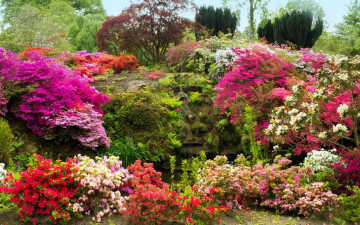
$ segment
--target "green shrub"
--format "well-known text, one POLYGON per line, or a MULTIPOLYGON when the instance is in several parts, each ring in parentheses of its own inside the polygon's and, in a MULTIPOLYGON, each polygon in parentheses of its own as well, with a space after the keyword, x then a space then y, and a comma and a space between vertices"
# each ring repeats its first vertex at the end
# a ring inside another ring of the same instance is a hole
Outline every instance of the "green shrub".
POLYGON ((148 146, 144 144, 140 143, 134 144, 132 140, 130 138, 127 138, 123 139, 119 139, 115 141, 112 142, 110 148, 106 150, 106 152, 100 156, 117 156, 122 162, 122 166, 125 168, 134 163, 137 159, 144 160, 147 158, 147 150, 148 146))
POLYGON ((189 102, 190 104, 195 106, 203 104, 202 103, 201 93, 197 92, 189 92, 189 102))
POLYGON ((0 162, 4 162, 6 165, 9 164, 10 152, 12 144, 12 141, 14 137, 11 129, 8 123, 5 119, 1 118, 0 119, 0 162))
POLYGON ((354 193, 352 196, 347 196, 343 195, 341 198, 341 203, 343 210, 344 208, 345 215, 345 219, 354 223, 360 223, 360 187, 356 186, 352 187, 353 188, 348 187, 348 189, 354 193))
POLYGON ((163 153, 172 150, 175 143, 170 143, 177 138, 173 136, 169 137, 169 133, 178 134, 170 121, 172 113, 170 105, 177 106, 179 104, 176 98, 165 104, 162 100, 162 96, 150 92, 146 90, 139 90, 134 92, 118 92, 111 96, 111 101, 107 103, 103 106, 105 127, 112 140, 117 140, 126 137, 130 137, 136 143, 142 143, 148 146, 148 151, 151 153, 150 158, 155 157, 154 160, 159 160, 163 153))

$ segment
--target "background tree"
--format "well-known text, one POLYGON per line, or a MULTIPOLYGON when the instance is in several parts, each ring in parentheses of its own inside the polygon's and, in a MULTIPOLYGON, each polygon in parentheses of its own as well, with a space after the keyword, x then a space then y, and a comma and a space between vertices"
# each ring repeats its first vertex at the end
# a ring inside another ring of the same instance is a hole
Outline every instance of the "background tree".
POLYGON ((96 35, 98 31, 101 27, 106 18, 104 15, 98 14, 93 15, 89 15, 83 16, 84 15, 79 15, 74 18, 73 23, 69 26, 67 36, 71 45, 73 46, 73 50, 77 51, 86 50, 89 52, 93 52, 98 50, 97 45, 97 40, 96 35))
POLYGON ((280 9, 278 14, 277 17, 281 17, 283 15, 287 12, 294 11, 303 11, 310 10, 315 18, 319 18, 323 20, 326 14, 325 13, 323 9, 318 3, 313 0, 289 0, 285 7, 280 9))
POLYGON ((351 2, 350 6, 348 6, 348 14, 343 17, 343 22, 337 25, 336 26, 337 30, 336 33, 340 36, 340 40, 347 44, 346 45, 346 49, 348 53, 348 55, 353 55, 360 54, 360 5, 358 0, 355 0, 351 2))
MULTIPOLYGON (((204 6, 200 7, 199 12, 196 16, 195 21, 200 24, 210 31, 210 35, 213 36, 217 36, 219 32, 226 34, 230 33, 234 34, 236 27, 238 19, 235 13, 233 12, 228 8, 216 8, 215 10, 213 6, 204 6)), ((199 41, 200 36, 199 32, 196 32, 196 36, 199 41)))
POLYGON ((66 30, 67 25, 63 22, 65 17, 71 17, 73 12, 72 7, 65 5, 62 6, 58 4, 50 4, 49 10, 45 11, 41 11, 36 7, 29 4, 25 4, 19 8, 17 14, 12 20, 9 27, 2 31, 0 38, 1 47, 7 47, 8 50, 17 51, 23 51, 27 45, 31 46, 48 47, 52 47, 61 50, 68 50, 70 47, 65 38, 66 30))
POLYGON ((17 15, 20 9, 23 5, 30 4, 35 7, 42 11, 50 8, 49 6, 53 3, 64 3, 69 5, 76 10, 77 14, 81 15, 94 14, 105 14, 105 10, 101 0, 20 0, 22 1, 16 0, 1 0, 1 7, 3 7, 2 13, 3 21, 3 25, 9 24, 13 18, 17 15))
MULTIPOLYGON (((239 3, 238 6, 241 7, 245 5, 245 4, 248 5, 249 13, 248 12, 249 28, 249 39, 250 41, 254 40, 255 26, 255 20, 254 16, 257 11, 261 10, 262 14, 267 14, 267 6, 270 0, 222 0, 222 1, 225 6, 228 2, 232 1, 236 1, 239 3)), ((264 18, 267 15, 263 15, 264 18)))
POLYGON ((100 29, 97 34, 98 42, 98 48, 102 51, 107 51, 113 54, 118 49, 129 52, 140 51, 143 56, 151 63, 159 63, 164 57, 164 55, 171 44, 178 44, 184 36, 184 32, 192 25, 189 20, 181 16, 182 13, 190 9, 195 9, 195 4, 190 0, 141 0, 122 11, 121 15, 114 17, 108 17, 100 29))
POLYGON ((265 32, 265 27, 259 29, 259 36, 263 35, 267 41, 271 43, 273 41, 279 44, 294 44, 297 49, 304 48, 311 48, 315 43, 322 33, 323 29, 323 21, 318 18, 313 28, 313 19, 311 11, 295 11, 286 14, 279 18, 275 18, 275 21, 273 25, 273 33, 269 32, 265 32))
POLYGON ((259 24, 257 32, 259 38, 267 37, 267 39, 266 39, 268 43, 274 43, 274 27, 270 19, 266 19, 268 20, 264 20, 259 24))

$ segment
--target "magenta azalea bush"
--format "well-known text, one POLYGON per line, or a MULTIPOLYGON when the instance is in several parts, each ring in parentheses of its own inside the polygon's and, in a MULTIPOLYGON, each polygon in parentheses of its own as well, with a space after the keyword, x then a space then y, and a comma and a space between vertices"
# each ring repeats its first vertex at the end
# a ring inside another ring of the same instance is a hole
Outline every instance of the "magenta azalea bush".
MULTIPOLYGON (((28 128, 38 135, 52 138, 70 137, 81 142, 84 146, 95 148, 101 145, 109 146, 109 141, 100 119, 102 116, 102 111, 100 106, 110 100, 107 96, 100 93, 93 87, 89 86, 88 81, 69 68, 60 64, 54 59, 43 56, 36 52, 30 52, 27 60, 22 60, 14 53, 0 49, 0 83, 3 87, 2 91, 9 99, 13 98, 15 102, 9 110, 16 116, 25 121, 28 128)), ((4 108, 3 104, 0 103, 0 109, 4 108)), ((1 103, 7 101, 0 98, 1 103)))

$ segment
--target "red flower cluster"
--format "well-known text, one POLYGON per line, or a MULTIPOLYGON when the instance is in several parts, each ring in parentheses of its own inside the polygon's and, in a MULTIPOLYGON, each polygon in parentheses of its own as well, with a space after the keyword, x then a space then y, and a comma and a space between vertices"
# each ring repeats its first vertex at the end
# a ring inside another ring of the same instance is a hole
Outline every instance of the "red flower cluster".
POLYGON ((73 68, 77 71, 82 75, 92 79, 92 75, 96 74, 98 75, 106 73, 110 68, 115 72, 119 73, 123 71, 132 71, 136 70, 136 68, 138 61, 135 56, 131 55, 127 55, 121 54, 120 56, 116 56, 103 53, 94 52, 94 53, 78 52, 74 54, 69 53, 65 53, 64 58, 65 56, 65 63, 69 66, 73 68))
MULTIPOLYGON (((127 209, 124 216, 134 224, 160 224, 171 219, 174 220, 185 218, 188 223, 202 222, 204 224, 210 224, 214 221, 217 214, 222 211, 226 211, 228 207, 220 205, 219 207, 214 206, 214 198, 210 195, 206 195, 199 197, 190 196, 190 197, 183 196, 169 190, 169 186, 165 183, 161 181, 161 173, 156 171, 151 163, 145 163, 142 167, 140 159, 127 168, 133 174, 132 185, 134 189, 134 193, 129 196, 129 202, 126 207, 127 209)), ((218 188, 216 188, 210 191, 214 194, 220 194, 224 192, 218 188)), ((192 190, 197 191, 194 186, 192 190)))
POLYGON ((39 53, 40 55, 44 56, 51 52, 54 49, 50 48, 34 47, 26 46, 26 50, 23 52, 18 54, 19 57, 24 59, 28 59, 29 55, 28 53, 30 52, 34 52, 34 51, 39 53))
POLYGON ((78 216, 68 209, 68 204, 76 202, 80 195, 77 183, 74 179, 73 173, 75 168, 72 164, 75 159, 70 159, 66 162, 58 162, 54 164, 49 160, 44 159, 41 155, 34 154, 35 162, 33 166, 30 165, 28 169, 20 174, 19 180, 11 176, 4 179, 4 181, 10 183, 9 187, 0 186, 0 192, 8 193, 12 195, 11 201, 17 203, 17 205, 21 219, 25 221, 30 221, 35 225, 39 216, 44 216, 49 221, 53 223, 63 222, 64 223, 69 222, 71 217, 78 216))

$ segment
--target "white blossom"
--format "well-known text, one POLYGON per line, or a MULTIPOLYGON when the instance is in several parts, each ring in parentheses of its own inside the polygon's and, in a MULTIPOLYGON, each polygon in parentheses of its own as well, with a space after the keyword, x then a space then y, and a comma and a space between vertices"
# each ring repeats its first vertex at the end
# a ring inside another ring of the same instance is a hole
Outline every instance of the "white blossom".
POLYGON ((336 126, 333 125, 333 132, 336 133, 340 131, 348 132, 348 130, 346 126, 341 124, 336 124, 336 126))
POLYGON ((337 111, 339 114, 342 119, 343 117, 345 112, 347 112, 349 108, 349 106, 345 104, 341 104, 337 109, 337 111))

